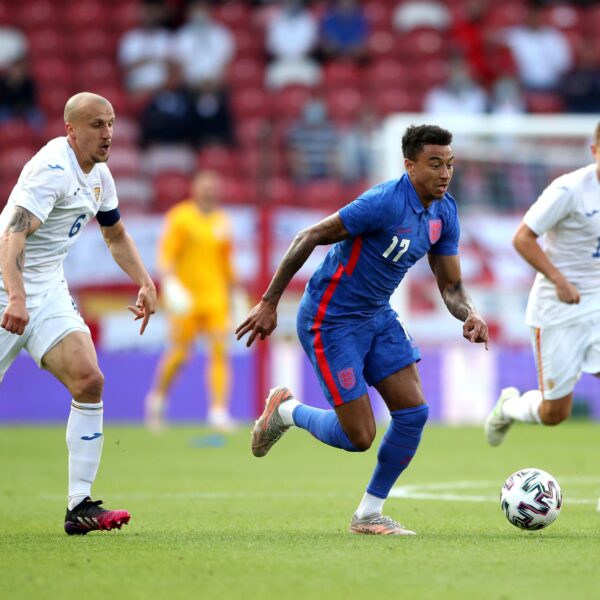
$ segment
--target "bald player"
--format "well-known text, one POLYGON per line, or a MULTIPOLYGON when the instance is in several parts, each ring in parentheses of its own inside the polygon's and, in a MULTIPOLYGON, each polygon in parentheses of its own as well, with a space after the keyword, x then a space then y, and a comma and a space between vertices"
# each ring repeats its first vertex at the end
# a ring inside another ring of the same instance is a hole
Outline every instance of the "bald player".
POLYGON ((130 522, 130 513, 125 510, 107 510, 101 507, 102 501, 91 499, 91 490, 99 465, 103 442, 103 375, 99 368, 89 329, 78 312, 64 278, 63 263, 67 253, 89 221, 96 217, 113 259, 139 288, 136 304, 127 308, 141 321, 140 334, 144 331, 156 307, 156 290, 133 242, 121 221, 114 181, 106 164, 110 154, 115 116, 111 102, 100 96, 85 92, 69 98, 64 113, 66 136, 51 140, 25 165, 4 209, 0 214, 0 381, 21 349, 25 349, 42 369, 46 369, 68 389, 72 397, 66 435, 69 458, 68 504, 64 528, 68 535, 83 535, 92 530, 109 530, 130 522))

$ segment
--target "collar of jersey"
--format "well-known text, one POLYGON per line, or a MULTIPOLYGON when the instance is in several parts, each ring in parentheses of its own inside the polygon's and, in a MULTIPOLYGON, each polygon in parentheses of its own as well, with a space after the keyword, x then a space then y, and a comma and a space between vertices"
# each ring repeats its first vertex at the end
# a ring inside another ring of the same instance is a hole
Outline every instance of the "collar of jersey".
POLYGON ((405 184, 407 191, 408 198, 409 202, 415 213, 421 213, 425 211, 424 207, 420 201, 415 189, 407 173, 403 174, 403 179, 405 179, 405 184))

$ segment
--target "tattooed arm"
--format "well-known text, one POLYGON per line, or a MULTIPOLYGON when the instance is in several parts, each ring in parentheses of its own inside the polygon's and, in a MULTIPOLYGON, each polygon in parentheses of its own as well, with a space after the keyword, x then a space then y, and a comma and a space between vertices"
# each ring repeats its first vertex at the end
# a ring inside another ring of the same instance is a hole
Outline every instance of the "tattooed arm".
POLYGON ((0 326, 12 333, 22 334, 29 320, 29 316, 26 307, 25 290, 23 280, 23 272, 25 261, 25 251, 26 237, 35 231, 41 224, 40 220, 23 207, 16 206, 6 230, 2 234, 0 238, 0 266, 5 287, 8 293, 8 304, 2 316, 0 326))
POLYGON ((313 251, 316 246, 332 244, 350 237, 338 213, 336 213, 297 234, 278 267, 268 288, 261 300, 251 311, 247 319, 236 329, 237 339, 241 339, 246 333, 251 332, 246 345, 250 347, 257 335, 264 340, 277 326, 277 305, 283 293, 296 272, 302 267, 313 251))
POLYGON ((471 342, 479 343, 483 342, 487 350, 489 339, 488 328, 486 322, 478 313, 462 284, 460 264, 458 256, 449 256, 434 254, 428 254, 429 263, 436 280, 444 302, 450 313, 458 319, 464 322, 463 329, 463 336, 471 342))

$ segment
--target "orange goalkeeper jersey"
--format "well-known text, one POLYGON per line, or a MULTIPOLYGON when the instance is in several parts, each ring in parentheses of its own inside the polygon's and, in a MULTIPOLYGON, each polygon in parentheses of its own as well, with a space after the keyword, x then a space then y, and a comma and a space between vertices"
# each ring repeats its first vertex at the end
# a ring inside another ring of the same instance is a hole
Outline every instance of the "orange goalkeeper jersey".
POLYGON ((221 210, 215 210, 209 213, 203 213, 192 200, 185 200, 172 207, 165 215, 164 228, 160 243, 158 261, 162 271, 172 271, 184 286, 192 293, 195 313, 229 312, 229 289, 233 282, 231 223, 226 213, 221 210))

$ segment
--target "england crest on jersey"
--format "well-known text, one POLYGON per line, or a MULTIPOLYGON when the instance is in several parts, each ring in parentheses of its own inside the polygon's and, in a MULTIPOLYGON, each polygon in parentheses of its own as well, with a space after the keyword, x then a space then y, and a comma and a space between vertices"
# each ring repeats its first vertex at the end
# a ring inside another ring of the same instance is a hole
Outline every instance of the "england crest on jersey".
POLYGON ((442 231, 442 223, 441 219, 430 219, 429 222, 429 236, 431 244, 434 244, 440 239, 442 231))

